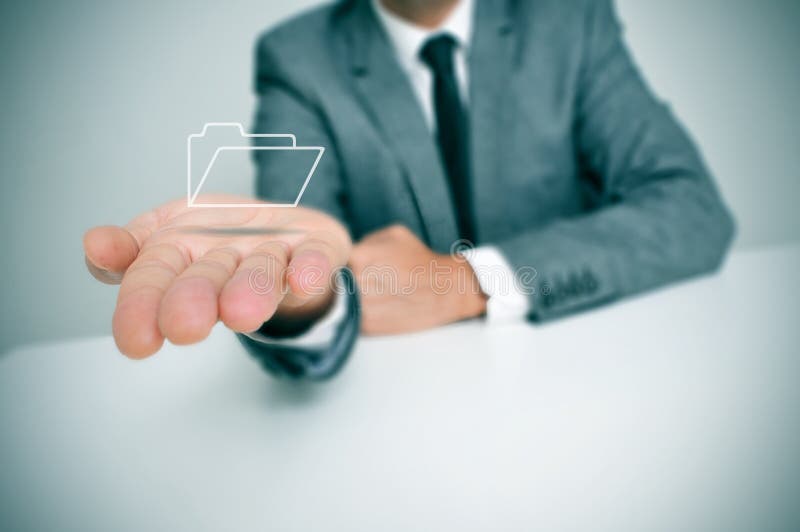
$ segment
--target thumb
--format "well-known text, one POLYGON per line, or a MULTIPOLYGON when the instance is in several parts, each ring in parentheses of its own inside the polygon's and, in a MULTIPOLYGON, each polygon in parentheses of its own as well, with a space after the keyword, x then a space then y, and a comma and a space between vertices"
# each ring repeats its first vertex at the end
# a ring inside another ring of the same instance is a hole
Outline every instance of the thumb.
POLYGON ((121 227, 115 226, 103 226, 90 229, 84 236, 83 243, 86 263, 89 270, 95 278, 102 282, 110 284, 119 284, 125 271, 138 255, 139 251, 139 245, 131 232, 121 227))

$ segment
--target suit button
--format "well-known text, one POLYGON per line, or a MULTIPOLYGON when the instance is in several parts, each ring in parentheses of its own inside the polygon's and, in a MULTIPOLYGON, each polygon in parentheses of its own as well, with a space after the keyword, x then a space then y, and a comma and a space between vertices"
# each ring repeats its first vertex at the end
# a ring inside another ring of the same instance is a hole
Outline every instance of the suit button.
POLYGON ((599 288, 599 283, 594 275, 588 270, 583 273, 582 279, 582 283, 588 295, 589 294, 593 294, 597 292, 599 288))
POLYGON ((548 282, 543 282, 541 285, 541 302, 544 308, 548 308, 552 307, 555 303, 555 296, 551 287, 548 282))
POLYGON ((568 294, 573 297, 579 297, 583 295, 585 291, 582 280, 581 276, 576 273, 572 273, 569 278, 568 289, 568 294))

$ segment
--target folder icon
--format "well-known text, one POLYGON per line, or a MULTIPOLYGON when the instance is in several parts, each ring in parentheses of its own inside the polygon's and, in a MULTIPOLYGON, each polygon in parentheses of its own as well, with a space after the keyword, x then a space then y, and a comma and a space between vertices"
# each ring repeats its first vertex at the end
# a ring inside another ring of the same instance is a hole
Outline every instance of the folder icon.
POLYGON ((298 146, 295 135, 287 133, 277 134, 247 134, 240 123, 213 122, 205 124, 201 133, 190 134, 187 139, 187 207, 226 208, 244 207, 251 208, 284 208, 297 207, 326 149, 318 146, 298 146), (295 151, 316 152, 316 156, 293 202, 283 203, 201 203, 197 201, 198 196, 217 163, 229 152, 246 152, 269 151, 295 151), (225 145, 211 146, 213 153, 208 161, 192 165, 193 149, 205 141, 210 141, 210 132, 226 132, 225 145))

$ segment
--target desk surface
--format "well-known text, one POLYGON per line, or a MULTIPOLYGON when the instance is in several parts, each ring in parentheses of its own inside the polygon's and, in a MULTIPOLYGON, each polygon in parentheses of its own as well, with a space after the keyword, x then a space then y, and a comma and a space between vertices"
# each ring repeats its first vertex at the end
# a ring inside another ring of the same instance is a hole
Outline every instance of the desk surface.
POLYGON ((157 358, 132 363, 117 354, 110 337, 19 349, 0 360, 0 527, 91 530, 339 530, 343 531, 430 530, 757 530, 782 529, 800 514, 800 388, 800 322, 800 246, 736 253, 721 274, 549 325, 489 327, 475 321, 406 337, 363 339, 341 377, 322 385, 293 385, 268 379, 228 331, 218 327, 207 342, 190 348, 166 347, 157 358))

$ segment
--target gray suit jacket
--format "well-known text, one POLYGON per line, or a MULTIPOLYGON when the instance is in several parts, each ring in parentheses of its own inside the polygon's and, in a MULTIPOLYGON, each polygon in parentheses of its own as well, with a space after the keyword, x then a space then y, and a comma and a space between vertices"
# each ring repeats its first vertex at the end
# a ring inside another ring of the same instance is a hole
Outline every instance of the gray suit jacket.
MULTIPOLYGON (((695 146, 664 104, 656 99, 646 85, 626 49, 611 0, 477 0, 474 37, 469 51, 472 188, 478 243, 497 245, 513 267, 537 272, 531 284, 531 320, 547 320, 717 268, 734 233, 732 219, 721 200, 695 146)), ((349 0, 322 7, 300 16, 266 33, 257 45, 256 88, 259 97, 254 132, 293 132, 301 144, 325 146, 327 151, 303 197, 301 204, 325 210, 346 223, 355 239, 390 224, 403 223, 438 252, 447 252, 458 236, 446 179, 434 141, 410 86, 368 0, 349 0)), ((297 181, 275 177, 299 173, 290 162, 257 156, 259 196, 273 199, 294 198, 297 181)))

